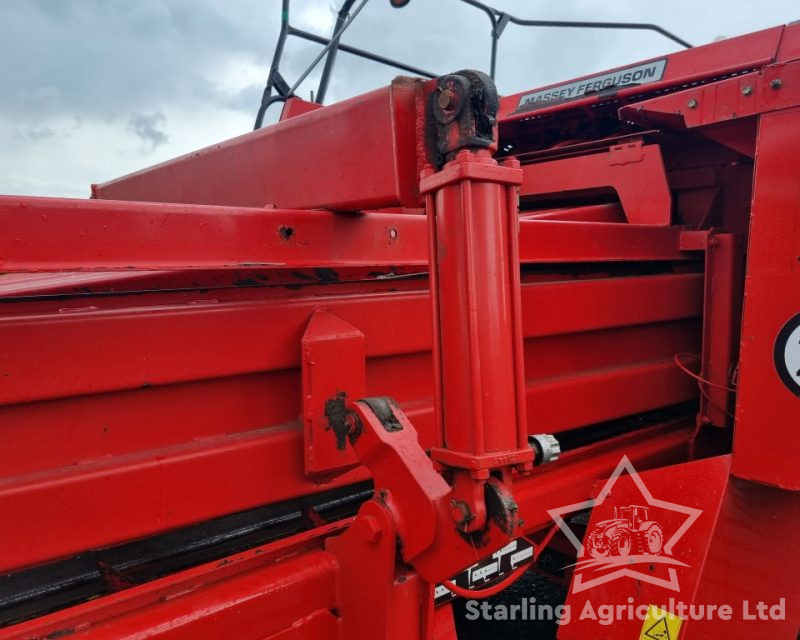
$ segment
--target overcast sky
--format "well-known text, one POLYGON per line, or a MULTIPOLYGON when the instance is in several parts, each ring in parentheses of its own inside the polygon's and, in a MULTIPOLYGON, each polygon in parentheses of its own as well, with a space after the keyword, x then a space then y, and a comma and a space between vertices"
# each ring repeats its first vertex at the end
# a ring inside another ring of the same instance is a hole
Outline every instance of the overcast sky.
MULTIPOLYGON (((91 185, 250 130, 273 52, 279 20, 280 0, 0 0, 0 193, 86 197, 91 185)), ((403 10, 390 9, 388 0, 371 0, 342 40, 441 74, 466 67, 488 70, 489 26, 486 16, 457 0, 414 0, 403 10)), ((561 0, 485 0, 520 17, 551 19, 655 22, 695 44, 705 44, 720 36, 731 36, 800 19, 798 0, 671 0, 663 3, 638 0, 561 0)), ((673 51, 678 46, 657 34, 563 29, 527 29, 509 25, 500 42, 497 84, 501 93, 508 94, 673 51)), ((390 82, 396 71, 342 53, 338 59, 327 102, 333 102, 390 82)), ((293 0, 291 22, 297 26, 329 36, 340 0, 293 0)), ((321 47, 291 38, 284 55, 283 74, 291 84, 321 47)), ((312 74, 298 93, 306 99, 320 77, 312 74)))

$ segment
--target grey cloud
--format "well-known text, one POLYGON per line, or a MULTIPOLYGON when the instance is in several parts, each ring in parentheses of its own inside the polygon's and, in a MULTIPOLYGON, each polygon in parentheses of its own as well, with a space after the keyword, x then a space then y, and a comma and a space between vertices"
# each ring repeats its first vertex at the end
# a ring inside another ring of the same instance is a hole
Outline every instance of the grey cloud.
POLYGON ((55 136, 55 132, 50 126, 46 126, 42 127, 30 127, 18 133, 16 137, 19 138, 25 138, 36 141, 42 140, 46 140, 55 136))
MULTIPOLYGON (((0 191, 26 189, 67 173, 58 169, 81 164, 75 192, 84 193, 86 183, 140 168, 141 156, 125 153, 131 131, 161 160, 232 135, 230 122, 241 123, 241 134, 250 129, 269 67, 280 22, 281 0, 0 0, 0 145, 8 143, 0 160, 0 191), (212 121, 192 139, 179 116, 196 110, 208 106, 229 117, 224 134, 212 121), (232 58, 264 71, 258 79, 220 86, 220 69, 232 58), (30 172, 42 171, 23 184, 10 182, 23 154, 28 154, 30 172), (66 146, 82 156, 79 164, 64 154, 66 146), (90 157, 84 148, 98 149, 90 157), (47 166, 38 159, 47 156, 47 166)), ((485 15, 457 0, 412 0, 404 10, 391 9, 388 0, 371 0, 345 35, 342 41, 440 74, 467 67, 488 70, 491 28, 485 15)), ((674 51, 678 46, 656 34, 569 29, 526 29, 509 24, 500 40, 497 85, 504 95, 674 51)), ((655 22, 697 44, 709 42, 720 32, 731 36, 796 19, 796 0, 728 0, 722 12, 719 3, 682 0, 659 3, 623 0, 607 3, 579 1, 484 0, 523 18, 655 22)), ((329 104, 383 85, 400 72, 340 52, 328 94, 329 104)), ((320 49, 318 45, 290 37, 280 71, 291 85, 320 49)), ((342 0, 292 0, 292 24, 314 31, 314 27, 300 23, 305 10, 313 7, 322 17, 342 4, 342 0)), ((297 90, 302 98, 317 88, 319 68, 297 90)), ((275 120, 280 109, 275 107, 267 120, 275 120)))
POLYGON ((160 145, 165 144, 169 141, 168 135, 158 127, 166 122, 166 118, 162 112, 158 111, 150 114, 135 113, 131 116, 128 122, 128 130, 132 132, 143 141, 149 144, 151 151, 160 145))
POLYGON ((0 103, 0 113, 19 118, 32 117, 60 112, 107 118, 122 105, 139 110, 152 108, 154 104, 183 103, 218 100, 217 90, 204 72, 227 56, 241 55, 264 64, 265 76, 278 19, 277 3, 254 0, 239 0, 235 3, 223 3, 210 0, 145 0, 134 2, 119 0, 67 0, 31 2, 23 0, 3 0, 0 4, 0 73, 4 88, 4 98, 0 103))

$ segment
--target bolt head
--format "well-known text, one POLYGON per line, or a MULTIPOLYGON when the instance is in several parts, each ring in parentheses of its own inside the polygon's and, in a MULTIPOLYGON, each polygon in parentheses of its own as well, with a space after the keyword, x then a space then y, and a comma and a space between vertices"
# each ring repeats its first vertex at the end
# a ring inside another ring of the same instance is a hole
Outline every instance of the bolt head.
POLYGON ((771 88, 776 90, 781 88, 782 84, 782 83, 781 79, 777 78, 772 80, 771 79, 770 86, 771 88))
POLYGON ((698 101, 693 98, 688 101, 687 106, 691 109, 695 109, 698 105, 698 101))
POLYGON ((376 544, 381 539, 382 531, 379 522, 375 517, 367 515, 368 516, 358 517, 355 523, 359 533, 365 541, 371 544, 376 544))
POLYGON ((453 520, 457 525, 462 526, 471 520, 471 514, 468 506, 462 501, 451 500, 451 516, 453 520))
POLYGON ((437 99, 439 107, 442 109, 447 109, 453 106, 456 97, 454 92, 449 89, 443 89, 439 94, 437 99))
POLYGON ((752 94, 753 92, 752 86, 748 85, 747 85, 743 87, 742 92, 743 95, 748 96, 752 94))

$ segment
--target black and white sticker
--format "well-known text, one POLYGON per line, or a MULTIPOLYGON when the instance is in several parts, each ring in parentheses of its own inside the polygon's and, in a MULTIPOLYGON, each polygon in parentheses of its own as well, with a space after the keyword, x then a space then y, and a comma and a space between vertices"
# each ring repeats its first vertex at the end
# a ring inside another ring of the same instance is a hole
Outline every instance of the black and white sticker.
POLYGON ((800 314, 796 314, 784 325, 777 337, 774 348, 774 362, 778 373, 781 379, 790 391, 796 395, 800 396, 800 314))
MULTIPOLYGON (((533 557, 533 547, 527 540, 520 538, 513 541, 501 549, 472 566, 452 579, 453 584, 468 589, 482 589, 496 581, 526 563, 530 563, 533 557)), ((435 588, 435 604, 439 605, 452 600, 456 595, 445 586, 440 584, 435 588)))
POLYGON ((662 79, 666 67, 667 59, 662 59, 632 66, 544 89, 521 96, 516 111, 527 111, 577 99, 593 93, 599 93, 609 90, 655 82, 662 79))

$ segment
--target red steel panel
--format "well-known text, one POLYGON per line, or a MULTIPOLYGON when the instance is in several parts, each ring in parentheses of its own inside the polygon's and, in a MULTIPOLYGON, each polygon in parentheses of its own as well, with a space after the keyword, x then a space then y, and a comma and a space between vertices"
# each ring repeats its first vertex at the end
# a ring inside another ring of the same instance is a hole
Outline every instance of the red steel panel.
MULTIPOLYGON (((598 580, 598 584, 582 590, 574 590, 575 578, 566 600, 574 612, 584 611, 588 601, 597 609, 598 604, 626 605, 631 597, 637 605, 665 607, 670 600, 693 603, 698 576, 703 570, 708 541, 714 531, 718 511, 729 475, 729 457, 722 456, 642 473, 635 478, 627 471, 612 482, 598 479, 593 492, 594 497, 607 487, 611 490, 592 509, 587 531, 592 531, 602 521, 617 517, 618 509, 631 505, 642 505, 648 508, 648 520, 656 521, 660 526, 666 554, 673 555, 682 565, 662 565, 653 553, 653 564, 646 564, 643 555, 632 541, 628 565, 623 565, 635 575, 622 576, 603 582, 597 577, 613 575, 614 565, 582 571, 582 581, 598 580), (688 513, 669 509, 655 501, 660 500, 699 510, 698 520, 687 529, 672 552, 668 542, 688 519, 688 513), (670 584, 673 574, 680 588, 677 592, 656 583, 656 579, 670 584), (645 496, 639 485, 640 481, 653 497, 645 496), (636 573, 645 574, 641 579, 636 573)), ((577 613, 558 635, 566 640, 579 640, 584 638, 641 637, 642 620, 635 616, 620 615, 612 622, 613 636, 608 634, 609 626, 587 616, 581 618, 577 613)), ((593 558, 587 550, 581 560, 593 558)), ((686 638, 686 632, 682 629, 679 638, 686 638)), ((584 537, 583 544, 588 548, 588 539, 584 537)), ((642 471, 634 463, 635 471, 642 471)))
MULTIPOLYGON (((155 294, 141 300, 143 309, 88 310, 74 313, 32 313, 0 319, 1 370, 5 372, 0 437, 0 505, 12 515, 2 526, 25 541, 2 556, 0 567, 18 566, 319 490, 317 484, 306 477, 301 455, 300 338, 320 298, 310 295, 290 301, 220 301, 159 307, 155 294), (67 533, 55 540, 40 524, 40 514, 48 512, 67 533), (98 481, 109 490, 97 493, 98 481), (204 501, 191 499, 202 491, 204 501), (40 443, 31 450, 32 436, 40 443), (47 398, 51 401, 18 403, 47 398)), ((524 332, 527 338, 528 403, 543 410, 530 413, 529 430, 550 432, 681 402, 695 396, 696 388, 669 360, 675 352, 696 350, 702 295, 702 274, 530 283, 523 285, 524 332), (588 402, 563 401, 565 389, 588 402)), ((326 296, 323 305, 365 334, 367 355, 367 392, 395 395, 419 430, 424 446, 433 445, 433 423, 429 311, 426 291, 326 296)), ((366 477, 362 469, 337 480, 341 483, 366 477)), ((110 305, 125 303, 114 298, 95 302, 110 305)))
MULTIPOLYGON (((188 442, 168 448, 137 452, 0 480, 0 508, 6 515, 0 523, 0 539, 15 541, 0 548, 0 572, 72 554, 85 549, 111 545, 230 513, 318 491, 319 485, 306 479, 302 458, 303 436, 299 428, 273 428, 188 442)), ((366 471, 361 468, 342 476, 325 487, 330 488, 366 479, 366 471)))
POLYGON ((340 629, 340 620, 329 610, 318 610, 307 616, 294 622, 291 627, 265 638, 264 640, 333 640, 339 637, 340 629))
MULTIPOLYGON (((0 388, 1 404, 196 380, 300 366, 299 343, 309 317, 322 300, 327 309, 366 334, 367 357, 423 352, 432 348, 427 292, 409 292, 299 297, 291 300, 227 301, 218 297, 188 296, 182 304, 159 305, 155 298, 140 300, 146 304, 138 309, 102 309, 82 301, 54 312, 32 312, 21 316, 7 315, 0 319, 0 371, 4 371, 4 383, 0 388), (57 371, 49 363, 60 362, 57 371), (124 361, 125 367, 112 366, 124 361)), ((523 331, 526 338, 695 317, 700 314, 702 302, 702 275, 685 274, 630 278, 534 283, 523 284, 523 331)), ((102 303, 113 308, 113 300, 102 303)))
POLYGON ((520 198, 553 195, 563 198, 575 193, 613 189, 618 197, 627 220, 633 224, 670 225, 672 202, 660 147, 656 145, 643 145, 639 142, 611 147, 606 153, 597 153, 530 164, 523 167, 524 178, 519 190, 520 198))
POLYGON ((762 116, 759 127, 745 289, 745 300, 740 352, 740 363, 733 451, 733 473, 737 476, 794 490, 800 489, 800 470, 796 454, 800 445, 800 407, 797 362, 798 345, 794 343, 795 334, 786 334, 792 343, 781 344, 781 333, 800 312, 800 227, 797 222, 800 217, 800 157, 796 151, 800 146, 799 108, 762 116), (786 382, 780 377, 785 368, 786 382))
POLYGON ((670 128, 674 126, 692 128, 726 122, 736 122, 743 118, 795 106, 800 102, 800 61, 767 66, 753 72, 711 84, 693 87, 626 106, 620 110, 620 117, 645 126, 661 125, 670 128))
POLYGON ((733 620, 724 622, 703 619, 687 621, 683 640, 704 640, 715 636, 723 636, 731 640, 751 640, 755 638, 795 638, 800 627, 800 593, 794 571, 784 569, 800 566, 800 551, 797 544, 797 524, 800 520, 800 494, 729 478, 714 534, 710 541, 695 594, 695 603, 731 603, 735 612, 733 620), (760 601, 772 608, 784 599, 784 619, 744 619, 743 602, 748 600, 748 614, 755 616, 760 601), (753 534, 763 530, 764 535, 753 534), (769 554, 764 553, 768 544, 769 554))
POLYGON ((280 117, 281 121, 307 113, 314 110, 321 109, 323 105, 313 102, 306 101, 297 97, 292 97, 287 99, 283 106, 280 117))
MULTIPOLYGON (((759 67, 774 61, 785 30, 788 36, 790 27, 778 26, 731 39, 696 47, 664 56, 667 60, 663 79, 643 86, 622 87, 614 92, 613 99, 617 100, 634 98, 646 92, 654 92, 669 86, 684 84, 691 81, 704 80, 734 72, 759 67)), ((551 114, 570 109, 584 109, 586 106, 605 101, 608 94, 592 95, 576 100, 539 109, 533 112, 525 111, 517 112, 518 103, 526 91, 504 97, 501 101, 499 116, 501 123, 510 121, 551 114)), ((797 29, 789 36, 796 41, 798 37, 797 29)), ((560 86, 556 84, 547 86, 541 89, 560 86)), ((598 74, 577 79, 589 78, 598 74)))
MULTIPOLYGON (((136 451, 50 468, 42 466, 38 456, 31 458, 30 446, 21 448, 29 464, 39 463, 41 470, 0 480, 0 509, 9 515, 0 522, 0 537, 18 539, 18 544, 0 549, 0 570, 23 566, 94 547, 109 545, 259 505, 319 491, 319 484, 306 476, 302 455, 304 444, 302 428, 298 424, 230 435, 212 436, 164 447, 136 451), (60 534, 55 538, 49 528, 40 526, 42 512, 59 525, 60 534)), ((528 404, 543 411, 531 412, 530 432, 552 432, 689 400, 696 395, 696 386, 668 361, 652 366, 634 366, 586 375, 575 380, 528 385, 528 404)), ((410 404, 409 416, 419 429, 421 445, 427 448, 433 444, 433 408, 430 400, 410 404)), ((58 405, 55 405, 38 433, 50 436, 56 452, 60 429, 58 405)), ((184 431, 202 419, 200 408, 189 399, 177 407, 188 421, 178 424, 184 431)), ((367 478, 364 468, 358 468, 325 485, 328 489, 367 478)), ((18 428, 6 435, 20 452, 20 441, 13 439, 16 432, 32 433, 24 422, 17 421, 18 428)), ((108 424, 119 430, 113 415, 104 419, 94 431, 99 440, 108 424)), ((237 403, 242 395, 240 391, 220 397, 223 407, 237 403)), ((144 407, 142 424, 149 426, 150 415, 158 406, 149 401, 150 413, 144 407)), ((114 413, 128 411, 128 404, 115 397, 114 413)), ((393 392, 391 380, 375 384, 388 393, 393 392)), ((166 421, 166 428, 174 429, 172 421, 166 421)))
POLYGON ((547 380, 536 384, 534 391, 528 395, 530 411, 536 416, 536 423, 540 431, 555 433, 585 425, 608 420, 686 401, 696 395, 696 385, 688 376, 676 374, 674 360, 670 358, 663 361, 620 367, 610 366, 598 371, 547 380))
POLYGON ((690 256, 679 250, 681 229, 677 227, 657 226, 650 224, 627 224, 596 222, 577 222, 558 220, 522 220, 520 224, 520 255, 523 263, 536 262, 561 263, 591 261, 640 261, 685 260, 690 256))
MULTIPOLYGON (((6 476, 24 475, 45 467, 60 467, 86 463, 112 455, 121 456, 137 451, 169 447, 191 439, 207 440, 228 433, 239 433, 267 426, 294 424, 301 412, 298 371, 274 372, 76 397, 46 402, 10 405, 0 408, 0 421, 5 425, 0 435, 0 466, 6 476), (31 436, 39 441, 36 451, 29 451, 31 436), (125 411, 113 411, 121 405, 125 411)), ((526 345, 529 401, 545 404, 561 385, 569 385, 576 392, 591 391, 592 381, 601 376, 607 385, 618 379, 621 391, 626 388, 619 376, 636 367, 671 361, 673 354, 697 347, 699 325, 692 321, 665 325, 650 325, 630 330, 599 331, 531 340, 526 345)), ((423 353, 372 359, 367 363, 368 395, 382 390, 396 398, 420 426, 430 421, 431 401, 430 356, 423 353)), ((571 403, 545 412, 558 411, 558 424, 581 424, 580 415, 598 417, 601 405, 580 408, 571 403)), ((616 400, 608 399, 602 406, 618 406, 622 416, 631 405, 638 406, 644 399, 626 395, 616 400)), ((540 431, 551 426, 537 411, 529 416, 530 429, 540 431)), ((659 397, 664 405, 671 396, 667 388, 653 387, 644 397, 659 397)), ((669 380, 689 379, 673 366, 669 380)))
POLYGON ((795 21, 785 27, 781 40, 776 60, 782 62, 800 59, 800 24, 795 21))
MULTIPOLYGON (((790 572, 766 569, 765 565, 775 563, 773 567, 794 567, 800 560, 796 529, 800 511, 800 495, 733 479, 730 475, 731 456, 719 456, 644 472, 637 478, 651 495, 647 497, 627 473, 616 480, 605 500, 593 508, 588 530, 594 529, 599 522, 615 516, 615 508, 641 504, 649 505, 648 518, 662 527, 664 541, 675 538, 675 546, 667 553, 678 562, 672 565, 662 564, 657 556, 631 554, 626 569, 645 576, 622 576, 568 594, 567 603, 573 613, 571 621, 560 629, 559 638, 569 639, 642 637, 642 619, 636 615, 618 614, 610 625, 590 616, 579 616, 589 602, 595 612, 601 602, 605 606, 662 607, 684 618, 678 637, 682 640, 704 640, 715 637, 748 640, 759 638, 795 638, 800 621, 800 593, 790 572), (749 614, 756 614, 759 601, 772 607, 784 600, 784 618, 744 619, 745 603, 749 614), (688 515, 657 501, 665 501, 681 508, 697 509, 696 521, 690 522, 688 515), (726 620, 715 610, 709 615, 709 607, 729 606, 731 616, 726 620), (686 521, 691 523, 679 537, 676 533, 686 521), (765 557, 764 546, 767 539, 770 545, 770 554, 765 557), (678 586, 670 589, 665 583, 678 586)), ((583 581, 610 575, 614 565, 583 571, 583 581)), ((602 480, 596 484, 595 495, 607 484, 602 480)), ((648 637, 668 637, 655 632, 648 637)))

